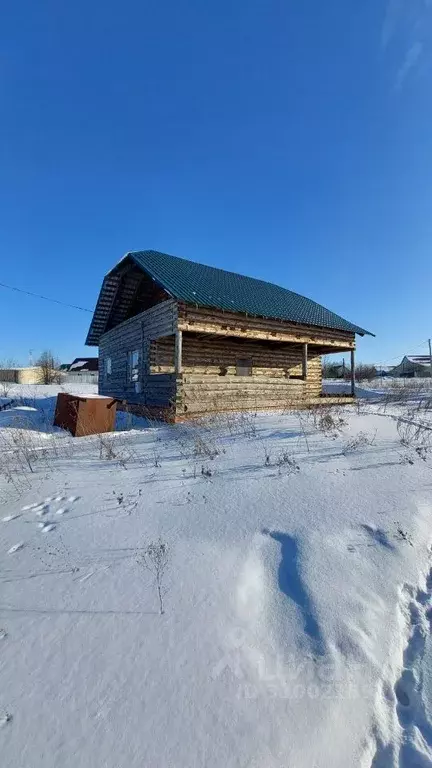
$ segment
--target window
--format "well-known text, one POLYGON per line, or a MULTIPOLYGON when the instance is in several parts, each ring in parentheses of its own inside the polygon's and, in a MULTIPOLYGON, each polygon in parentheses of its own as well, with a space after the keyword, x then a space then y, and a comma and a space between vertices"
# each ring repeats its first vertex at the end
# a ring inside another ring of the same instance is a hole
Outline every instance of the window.
POLYGON ((111 357, 106 357, 105 360, 105 378, 107 379, 111 376, 112 370, 112 362, 111 357))
POLYGON ((127 382, 138 382, 139 378, 139 350, 134 350, 129 352, 128 351, 127 366, 127 382))
POLYGON ((238 359, 236 363, 236 376, 248 376, 252 375, 252 359, 238 359))

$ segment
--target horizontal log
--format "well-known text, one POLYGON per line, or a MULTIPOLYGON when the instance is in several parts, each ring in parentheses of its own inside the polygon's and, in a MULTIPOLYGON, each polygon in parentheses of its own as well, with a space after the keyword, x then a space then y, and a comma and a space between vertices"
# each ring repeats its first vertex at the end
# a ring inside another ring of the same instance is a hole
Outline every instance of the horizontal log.
POLYGON ((247 339, 254 339, 286 341, 312 344, 316 343, 327 347, 342 350, 349 350, 355 347, 355 342, 350 342, 337 339, 325 338, 317 338, 305 332, 285 331, 278 331, 272 332, 265 329, 257 329, 234 327, 224 328, 223 326, 214 323, 199 321, 193 323, 179 319, 178 322, 178 328, 183 331, 192 331, 223 336, 239 337, 247 339))
MULTIPOLYGON (((208 358, 208 362, 215 362, 222 358, 226 360, 227 356, 234 360, 241 355, 250 355, 256 360, 265 359, 302 361, 301 345, 282 342, 267 344, 263 341, 251 339, 242 339, 240 342, 233 338, 214 335, 207 335, 201 338, 185 334, 183 352, 191 360, 208 358)), ((154 357, 159 357, 172 361, 174 356, 174 347, 173 336, 161 338, 151 346, 150 354, 154 357)), ((309 360, 319 360, 320 354, 311 352, 308 356, 309 360)))
MULTIPOLYGON (((251 386, 261 384, 267 380, 272 384, 274 381, 274 377, 264 376, 257 376, 253 375, 249 376, 224 376, 208 374, 206 375, 201 375, 184 373, 182 379, 184 383, 196 383, 219 384, 223 386, 228 382, 230 386, 234 386, 241 387, 250 385, 251 386)), ((287 384, 304 383, 304 380, 295 378, 284 378, 283 381, 287 384)))
MULTIPOLYGON (((231 382, 238 379, 245 379, 250 377, 238 377, 235 370, 229 370, 225 376, 218 375, 216 371, 203 369, 198 372, 184 365, 183 370, 186 375, 198 376, 205 383, 206 379, 212 376, 217 375, 221 382, 231 382)), ((272 370, 264 369, 262 371, 258 369, 254 369, 254 381, 258 380, 269 379, 273 381, 294 382, 302 379, 296 376, 286 376, 285 371, 276 369, 272 370)), ((321 383, 322 379, 321 375, 311 376, 308 377, 307 381, 312 383, 315 382, 321 383)), ((158 375, 158 371, 163 372, 167 369, 154 368, 153 365, 150 369, 150 375, 158 375)), ((170 373, 173 370, 169 369, 170 373)))
POLYGON ((240 313, 226 312, 210 308, 197 308, 180 304, 178 308, 179 318, 178 322, 189 326, 183 330, 199 330, 203 324, 212 325, 217 327, 228 335, 234 332, 244 333, 246 329, 259 331, 267 333, 266 338, 278 338, 278 334, 284 334, 295 340, 332 346, 337 346, 336 341, 350 349, 355 343, 354 333, 333 329, 292 323, 282 320, 249 316, 240 313))
POLYGON ((302 410, 306 407, 314 406, 318 408, 324 405, 347 405, 355 402, 355 397, 347 395, 346 397, 324 399, 313 399, 309 401, 293 402, 271 405, 256 404, 255 406, 243 407, 240 405, 235 405, 231 407, 221 404, 218 408, 210 407, 200 407, 198 403, 196 408, 190 408, 186 411, 176 410, 176 420, 181 421, 186 420, 191 417, 204 416, 213 413, 220 413, 239 412, 243 411, 248 412, 282 411, 287 409, 298 410, 302 410))

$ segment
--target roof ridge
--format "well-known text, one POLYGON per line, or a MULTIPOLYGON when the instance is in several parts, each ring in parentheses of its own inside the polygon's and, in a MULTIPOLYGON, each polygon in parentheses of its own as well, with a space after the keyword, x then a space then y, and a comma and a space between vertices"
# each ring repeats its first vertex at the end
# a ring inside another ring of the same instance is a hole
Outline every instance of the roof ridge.
MULTIPOLYGON (((280 290, 286 291, 302 299, 312 303, 319 307, 323 306, 318 302, 304 295, 276 283, 249 275, 246 275, 219 267, 209 265, 183 257, 152 249, 145 249, 147 250, 132 251, 128 251, 123 258, 130 256, 145 254, 151 254, 164 256, 201 267, 230 275, 237 278, 243 278, 274 287, 280 290)), ((333 312, 331 313, 336 315, 338 314, 333 312)))
POLYGON ((112 297, 119 271, 123 273, 129 269, 128 264, 133 264, 176 301, 195 306, 213 308, 228 312, 235 312, 254 317, 272 318, 278 321, 338 330, 362 335, 371 333, 363 328, 350 322, 316 301, 274 282, 195 261, 152 249, 127 251, 124 257, 107 273, 102 287, 88 339, 93 343, 101 334, 108 321, 110 303, 105 296, 112 297))

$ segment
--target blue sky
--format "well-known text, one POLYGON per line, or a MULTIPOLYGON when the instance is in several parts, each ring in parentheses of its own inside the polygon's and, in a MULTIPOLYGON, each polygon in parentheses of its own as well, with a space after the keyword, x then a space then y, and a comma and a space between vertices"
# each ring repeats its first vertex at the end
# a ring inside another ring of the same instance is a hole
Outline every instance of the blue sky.
MULTIPOLYGON (((2 5, 0 85, 2 112, 0 123, 0 281, 92 309, 104 274, 129 250, 152 248, 275 282, 312 298, 377 335, 358 340, 359 360, 381 362, 427 348, 420 345, 432 332, 431 304, 432 264, 432 102, 430 98, 432 7, 431 0, 277 0, 112 2, 27 0, 2 5)), ((83 346, 91 315, 12 292, 0 287, 0 359, 11 356, 26 364, 29 351, 51 347, 64 362, 91 349, 83 346)))

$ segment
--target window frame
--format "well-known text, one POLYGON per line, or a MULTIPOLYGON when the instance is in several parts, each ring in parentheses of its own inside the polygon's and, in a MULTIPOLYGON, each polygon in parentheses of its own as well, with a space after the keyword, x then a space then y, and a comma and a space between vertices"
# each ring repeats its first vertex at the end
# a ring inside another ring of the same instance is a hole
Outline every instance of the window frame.
POLYGON ((127 384, 135 384, 139 382, 140 376, 140 350, 136 348, 127 352, 127 384))
POLYGON ((236 376, 252 376, 253 368, 253 362, 252 358, 236 358, 236 376))

